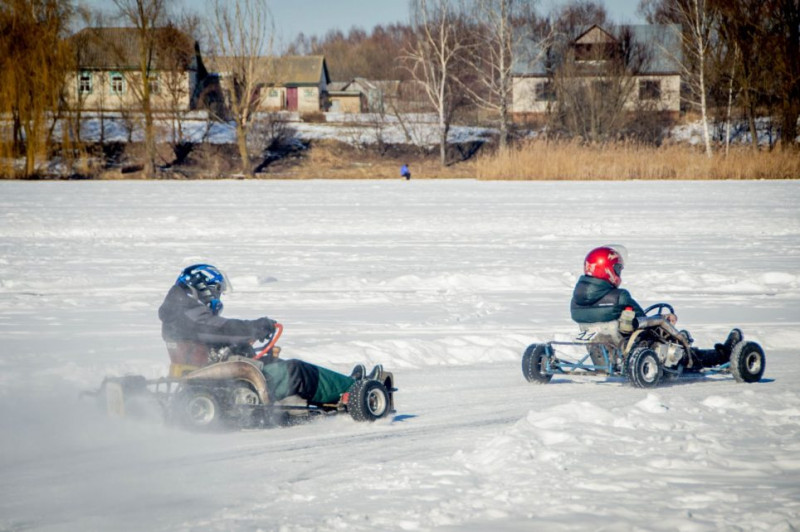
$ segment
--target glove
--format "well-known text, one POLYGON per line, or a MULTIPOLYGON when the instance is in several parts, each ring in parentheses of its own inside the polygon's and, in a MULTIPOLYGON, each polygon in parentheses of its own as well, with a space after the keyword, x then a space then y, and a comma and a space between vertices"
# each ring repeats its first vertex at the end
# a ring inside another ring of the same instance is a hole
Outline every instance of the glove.
POLYGON ((263 317, 255 320, 255 338, 260 341, 264 341, 275 333, 275 326, 277 322, 267 317, 263 317))

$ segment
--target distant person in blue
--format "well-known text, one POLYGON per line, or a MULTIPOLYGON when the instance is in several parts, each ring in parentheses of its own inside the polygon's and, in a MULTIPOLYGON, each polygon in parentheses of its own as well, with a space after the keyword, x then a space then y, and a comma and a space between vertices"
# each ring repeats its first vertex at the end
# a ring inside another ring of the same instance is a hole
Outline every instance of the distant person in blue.
POLYGON ((401 177, 404 177, 406 180, 410 180, 411 176, 411 173, 409 169, 407 164, 403 164, 400 170, 401 177))

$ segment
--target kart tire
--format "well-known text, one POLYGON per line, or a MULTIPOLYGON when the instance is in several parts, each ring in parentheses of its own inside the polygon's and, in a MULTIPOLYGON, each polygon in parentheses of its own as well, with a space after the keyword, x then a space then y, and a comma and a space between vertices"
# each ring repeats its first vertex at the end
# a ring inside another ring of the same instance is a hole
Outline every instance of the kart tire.
POLYGON ((730 359, 730 368, 735 380, 738 382, 752 383, 761 380, 765 369, 765 354, 760 345, 754 342, 740 342, 734 346, 730 359))
POLYGON ((388 415, 391 409, 391 399, 388 391, 384 384, 376 380, 361 380, 355 382, 349 391, 349 398, 347 406, 347 410, 353 419, 360 422, 371 422, 388 415))
POLYGON ((539 384, 547 384, 552 378, 552 374, 548 374, 545 369, 547 361, 546 344, 531 344, 525 351, 522 358, 522 371, 524 376, 528 382, 539 384))
POLYGON ((226 417, 230 418, 231 423, 239 428, 252 428, 258 424, 257 416, 255 414, 257 406, 261 404, 258 394, 253 390, 251 386, 244 384, 238 384, 230 390, 230 398, 231 404, 226 417))
POLYGON ((215 430, 220 426, 222 417, 220 402, 217 398, 210 390, 203 389, 194 390, 190 389, 184 391, 179 398, 178 405, 177 421, 183 426, 192 430, 205 431, 215 430))
POLYGON ((639 388, 650 388, 658 385, 663 375, 663 368, 655 351, 647 347, 641 347, 636 349, 630 354, 628 362, 628 377, 633 386, 639 388))

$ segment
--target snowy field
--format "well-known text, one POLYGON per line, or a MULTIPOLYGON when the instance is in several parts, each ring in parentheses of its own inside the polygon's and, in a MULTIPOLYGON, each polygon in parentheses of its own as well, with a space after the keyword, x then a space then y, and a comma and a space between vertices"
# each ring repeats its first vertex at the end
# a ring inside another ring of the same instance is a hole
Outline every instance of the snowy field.
POLYGON ((463 181, 9 182, 0 184, 0 531, 366 531, 370 530, 565 531, 796 531, 800 526, 800 182, 609 182, 518 183, 463 181), (165 376, 168 362, 155 310, 182 267, 198 260, 210 261, 227 271, 236 290, 226 298, 226 316, 252 318, 266 314, 284 323, 283 354, 348 372, 355 362, 383 363, 397 378, 396 416, 371 424, 357 424, 345 416, 292 428, 203 435, 189 433, 154 422, 108 420, 77 394, 96 387, 105 375, 165 376), (556 378, 544 387, 526 383, 519 367, 525 345, 574 333, 567 306, 586 251, 606 242, 626 244, 630 254, 623 281, 642 304, 669 301, 700 346, 711 346, 736 325, 767 350, 767 368, 763 381, 746 386, 721 375, 642 391, 613 378, 556 378))

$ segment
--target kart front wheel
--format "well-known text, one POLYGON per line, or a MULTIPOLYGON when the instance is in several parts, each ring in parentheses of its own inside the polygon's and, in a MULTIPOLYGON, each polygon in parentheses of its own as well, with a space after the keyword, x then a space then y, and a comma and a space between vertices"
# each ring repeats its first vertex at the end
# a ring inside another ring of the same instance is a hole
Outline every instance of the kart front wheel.
POLYGON ((366 421, 370 422, 386 416, 390 413, 391 400, 387 389, 381 381, 373 380, 362 380, 357 382, 349 389, 349 398, 347 406, 347 410, 353 419, 357 421, 366 421))
POLYGON ((549 383, 553 375, 546 372, 547 360, 546 345, 542 344, 531 344, 525 351, 522 358, 522 372, 527 381, 532 383, 543 384, 549 383))
POLYGON ((762 378, 765 368, 765 354, 760 345, 754 342, 741 342, 733 348, 731 355, 730 362, 731 371, 736 381, 750 383, 757 382, 762 378))
POLYGON ((636 388, 650 388, 658 385, 663 374, 663 368, 655 352, 651 348, 643 347, 634 350, 630 355, 628 362, 628 375, 631 382, 636 388))

